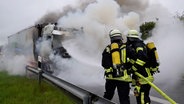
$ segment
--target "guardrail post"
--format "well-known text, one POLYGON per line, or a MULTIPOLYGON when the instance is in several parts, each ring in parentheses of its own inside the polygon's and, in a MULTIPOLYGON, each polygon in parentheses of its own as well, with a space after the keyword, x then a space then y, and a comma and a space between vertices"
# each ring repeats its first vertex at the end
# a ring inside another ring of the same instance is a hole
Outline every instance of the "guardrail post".
POLYGON ((28 73, 28 69, 31 73, 32 72, 38 75, 38 80, 39 84, 41 84, 42 72, 43 74, 42 70, 38 70, 38 68, 35 68, 30 66, 26 66, 26 75, 28 73))
POLYGON ((38 68, 37 69, 39 70, 38 77, 39 84, 41 84, 42 72, 43 74, 42 68, 43 70, 42 61, 42 57, 40 56, 38 56, 38 67, 37 65, 38 68))
POLYGON ((40 85, 41 83, 42 75, 43 71, 41 70, 39 70, 38 77, 38 81, 40 85))
POLYGON ((91 100, 91 96, 87 94, 85 94, 87 95, 83 97, 83 104, 92 104, 91 100))

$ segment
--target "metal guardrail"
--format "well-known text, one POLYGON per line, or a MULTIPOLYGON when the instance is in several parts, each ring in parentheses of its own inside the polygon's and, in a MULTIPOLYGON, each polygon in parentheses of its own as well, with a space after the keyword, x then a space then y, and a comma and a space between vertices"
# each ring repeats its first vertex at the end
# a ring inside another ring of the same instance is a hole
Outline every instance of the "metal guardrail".
POLYGON ((34 73, 38 75, 38 79, 40 84, 42 78, 43 78, 57 86, 64 89, 72 94, 81 100, 82 100, 82 104, 117 104, 104 98, 90 92, 85 90, 70 83, 63 80, 52 75, 48 73, 46 73, 40 70, 38 70, 30 66, 26 66, 26 74, 28 70, 29 71, 34 73))

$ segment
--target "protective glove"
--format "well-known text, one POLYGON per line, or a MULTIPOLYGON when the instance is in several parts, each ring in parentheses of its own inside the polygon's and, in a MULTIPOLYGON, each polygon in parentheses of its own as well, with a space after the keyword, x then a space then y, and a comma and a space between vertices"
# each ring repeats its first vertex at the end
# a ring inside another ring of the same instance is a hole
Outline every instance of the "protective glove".
POLYGON ((140 86, 135 86, 134 91, 134 96, 139 96, 140 92, 140 86))
POLYGON ((117 64, 113 65, 113 77, 119 77, 123 76, 123 72, 124 68, 121 64, 117 64))

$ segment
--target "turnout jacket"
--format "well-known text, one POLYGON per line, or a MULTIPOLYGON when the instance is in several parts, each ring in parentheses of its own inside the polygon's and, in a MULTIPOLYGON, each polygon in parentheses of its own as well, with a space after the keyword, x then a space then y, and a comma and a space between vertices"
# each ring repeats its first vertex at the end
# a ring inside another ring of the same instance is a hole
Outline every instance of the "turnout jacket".
POLYGON ((105 78, 111 80, 118 80, 127 82, 131 82, 132 81, 129 70, 127 69, 130 69, 130 65, 128 65, 127 59, 127 55, 126 44, 124 43, 120 44, 117 45, 119 45, 119 49, 121 64, 119 67, 114 68, 112 61, 112 57, 111 44, 107 46, 106 47, 104 50, 102 54, 102 63, 101 63, 105 71, 105 78), (122 75, 117 77, 114 76, 113 73, 114 75, 114 70, 119 68, 120 72, 122 72, 122 75))
MULTIPOLYGON (((147 51, 146 46, 143 41, 137 38, 132 38, 132 40, 129 40, 127 43, 127 47, 132 48, 132 52, 130 56, 130 62, 132 65, 132 69, 134 73, 136 71, 145 77, 150 81, 153 82, 154 79, 150 71, 150 69, 147 64, 148 64, 147 61, 148 63, 147 51)), ((132 78, 139 82, 141 84, 147 84, 147 82, 143 80, 144 79, 137 77, 133 72, 133 76, 132 78)))

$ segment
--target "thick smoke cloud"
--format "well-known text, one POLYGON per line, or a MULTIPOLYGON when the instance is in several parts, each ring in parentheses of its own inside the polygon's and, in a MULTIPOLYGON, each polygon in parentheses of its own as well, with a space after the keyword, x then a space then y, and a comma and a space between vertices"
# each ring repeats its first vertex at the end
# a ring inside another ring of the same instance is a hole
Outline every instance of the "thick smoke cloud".
POLYGON ((159 83, 165 83, 166 87, 168 85, 166 84, 173 85, 176 83, 176 82, 181 80, 181 76, 183 75, 183 70, 182 70, 184 67, 182 64, 182 59, 184 58, 182 54, 184 51, 184 47, 182 44, 182 40, 184 36, 182 34, 184 31, 183 29, 182 29, 184 25, 183 22, 179 21, 179 19, 173 17, 169 11, 161 6, 160 4, 154 4, 148 8, 145 12, 143 20, 148 20, 152 18, 152 19, 157 17, 158 21, 156 21, 156 27, 153 31, 153 37, 146 41, 154 41, 156 44, 157 45, 160 58, 160 64, 161 62, 160 68, 161 74, 160 72, 157 76, 156 74, 156 79, 155 81, 159 83), (170 80, 169 82, 167 81, 170 80))
MULTIPOLYGON (((11 22, 11 18, 14 18, 8 16, 11 24, 16 24, 23 23, 15 28, 15 26, 9 25, 14 30, 7 33, 12 34, 21 29, 30 25, 34 25, 38 23, 49 22, 53 22, 57 21, 59 26, 66 28, 75 28, 79 29, 83 27, 83 34, 76 34, 75 38, 69 39, 63 41, 63 45, 72 56, 72 59, 62 59, 56 56, 52 57, 55 62, 60 69, 59 77, 70 81, 73 83, 87 85, 96 83, 99 84, 103 84, 104 80, 103 75, 103 69, 100 64, 101 64, 101 54, 106 45, 110 43, 108 33, 111 29, 116 28, 122 31, 125 36, 129 29, 139 29, 139 24, 149 21, 156 21, 156 27, 153 31, 153 37, 146 41, 154 41, 158 49, 161 64, 160 69, 161 73, 156 75, 156 83, 162 83, 164 82, 168 84, 167 81, 170 80, 169 83, 176 82, 183 71, 182 70, 184 67, 182 63, 184 50, 184 46, 182 45, 183 33, 183 24, 177 18, 173 18, 171 13, 155 1, 151 3, 147 0, 83 0, 79 0, 74 2, 77 4, 73 7, 69 6, 64 9, 61 5, 56 8, 51 10, 50 9, 48 14, 47 11, 39 11, 34 9, 39 5, 34 8, 26 10, 27 11, 36 11, 35 13, 28 15, 28 17, 31 17, 30 21, 21 18, 16 22, 11 22), (39 17, 44 16, 41 18, 39 17)), ((3 68, 11 69, 10 72, 23 73, 18 71, 14 71, 9 67, 13 65, 11 60, 8 65, 8 67, 4 63, 1 67, 5 65, 3 68)), ((47 3, 45 1, 41 1, 45 3, 45 5, 40 5, 41 9, 39 10, 45 10, 44 8, 48 7, 47 3)), ((19 57, 15 56, 16 60, 22 61, 27 59, 23 56, 19 57)), ((19 18, 25 11, 21 11, 15 18, 19 18)), ((49 8, 55 8, 54 2, 49 8)), ((4 29, 2 24, 1 26, 4 32, 10 29, 4 29)), ((24 3, 17 6, 25 7, 24 3)), ((59 0, 55 3, 58 4, 59 0)))
POLYGON ((7 50, 10 50, 6 48, 8 47, 4 47, 2 51, 2 55, 0 55, 0 71, 6 71, 11 75, 25 75, 26 71, 25 72, 25 68, 28 62, 28 57, 27 57, 23 55, 17 55, 9 54, 11 53, 7 50))
MULTIPOLYGON (((13 1, 9 0, 3 1, 1 0, 0 7, 1 18, 0 21, 1 25, 0 26, 0 45, 4 45, 4 46, 1 53, 3 54, 1 55, 0 56, 0 70, 4 70, 8 71, 8 73, 12 74, 25 75, 25 67, 28 62, 29 57, 26 57, 30 55, 25 56, 21 55, 15 55, 9 54, 7 47, 6 48, 8 41, 8 36, 9 36, 16 33, 21 30, 34 25, 38 23, 48 22, 57 21, 57 17, 60 13, 53 15, 55 16, 50 16, 51 15, 58 11, 59 12, 63 12, 64 9, 62 9, 63 7, 68 5, 69 4, 74 6, 75 2, 72 0, 66 0, 68 1, 62 0, 57 0, 50 2, 50 0, 41 0, 39 1, 35 0, 31 1, 27 0, 17 0, 13 1), (41 16, 46 15, 48 16, 48 18, 45 18, 41 16), (49 16, 48 15, 46 14, 49 14, 49 16), (42 20, 39 19, 41 18, 42 20)), ((60 17, 59 15, 58 19, 60 17)))
POLYGON ((116 0, 123 10, 125 12, 132 11, 141 12, 143 10, 144 11, 149 5, 149 0, 116 0))
MULTIPOLYGON (((70 12, 66 15, 60 18, 58 22, 60 27, 67 27, 78 28, 83 27, 84 34, 78 34, 76 39, 64 41, 64 45, 67 49, 74 59, 78 61, 77 66, 76 63, 67 70, 71 76, 77 76, 75 77, 65 78, 74 83, 84 83, 90 81, 88 80, 98 83, 104 82, 103 75, 103 69, 100 64, 101 62, 101 53, 105 47, 109 42, 108 32, 113 28, 119 29, 126 35, 127 29, 139 29, 140 24, 149 21, 156 21, 156 27, 153 31, 153 37, 145 41, 154 41, 158 49, 161 64, 160 69, 161 73, 155 75, 155 82, 160 83, 166 82, 166 85, 169 84, 173 85, 176 82, 181 78, 180 76, 182 72, 182 68, 184 67, 181 63, 182 63, 183 55, 182 55, 184 47, 183 48, 182 41, 183 25, 180 21, 173 17, 171 13, 166 9, 159 4, 156 3, 152 4, 148 1, 144 1, 140 0, 138 1, 132 0, 130 1, 126 0, 122 0, 117 2, 112 0, 98 0, 86 6, 83 10, 79 9, 75 12, 70 12), (167 83, 166 79, 167 80, 172 80, 173 83, 167 83), (79 78, 83 80, 77 80, 74 78, 79 78), (90 72, 90 76, 85 73, 90 72), (85 78, 89 78, 85 81, 84 80, 85 78), (137 7, 133 5, 138 4, 137 7)), ((58 76, 62 78, 64 73, 62 73, 58 76)), ((71 62, 67 61, 70 63, 65 65, 71 65, 71 62)))
POLYGON ((0 6, 0 12, 1 16, 0 23, 1 23, 0 28, 0 34, 1 38, 0 39, 0 45, 7 43, 7 36, 14 34, 19 31, 28 27, 31 26, 35 25, 35 22, 39 20, 42 16, 47 14, 49 12, 57 11, 62 12, 64 6, 71 5, 71 6, 75 6, 76 2, 76 0, 56 0, 52 1, 48 0, 38 0, 40 1, 34 0, 31 1, 27 0, 13 0, 15 1, 9 0, 0 0, 1 1, 0 6))

